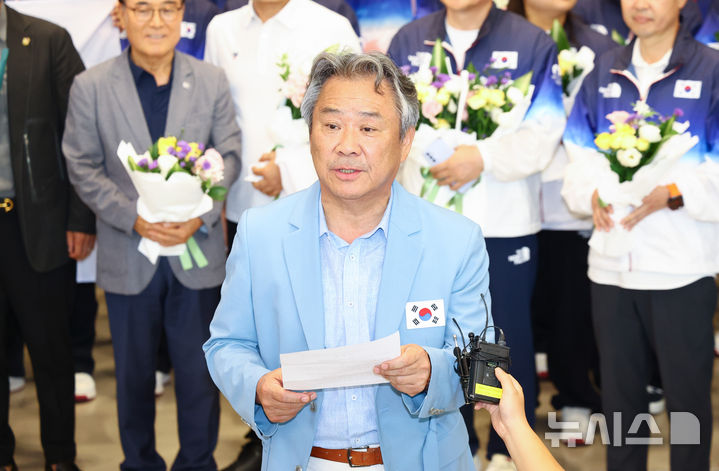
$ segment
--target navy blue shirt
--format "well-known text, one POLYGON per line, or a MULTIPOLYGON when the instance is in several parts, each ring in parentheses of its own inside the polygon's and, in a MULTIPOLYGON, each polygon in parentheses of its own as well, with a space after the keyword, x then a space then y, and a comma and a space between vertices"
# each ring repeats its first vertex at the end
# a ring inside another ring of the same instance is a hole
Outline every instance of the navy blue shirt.
POLYGON ((164 136, 166 124, 174 70, 174 58, 173 61, 173 67, 168 84, 157 86, 154 76, 138 66, 133 61, 128 53, 130 69, 133 76, 150 135, 153 142, 164 136))

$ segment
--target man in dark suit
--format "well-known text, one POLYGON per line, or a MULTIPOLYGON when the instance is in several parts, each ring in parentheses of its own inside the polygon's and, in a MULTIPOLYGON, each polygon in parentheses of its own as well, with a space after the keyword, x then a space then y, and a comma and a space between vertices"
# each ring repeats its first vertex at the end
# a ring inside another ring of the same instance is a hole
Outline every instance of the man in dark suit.
MULTIPOLYGON (((56 25, 17 13, 0 2, 0 75, 2 82, 0 93, 0 238, 2 245, 0 252, 0 379, 7 381, 6 328, 9 315, 15 316, 30 353, 35 377, 40 408, 41 438, 48 470, 75 470, 74 415, 74 376, 68 328, 68 316, 74 288, 74 269, 71 259, 83 259, 94 245, 94 216, 75 194, 68 180, 63 156, 60 150, 70 86, 74 78, 84 67, 68 33, 56 25)), ((16 469, 13 459, 14 437, 8 422, 8 387, 0 389, 0 468, 16 469)))

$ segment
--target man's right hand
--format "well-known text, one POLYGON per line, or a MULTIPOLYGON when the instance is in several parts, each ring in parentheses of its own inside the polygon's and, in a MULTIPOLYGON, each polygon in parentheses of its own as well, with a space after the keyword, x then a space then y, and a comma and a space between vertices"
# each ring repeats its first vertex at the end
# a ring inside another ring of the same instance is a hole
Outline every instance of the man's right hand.
POLYGON ((601 206, 599 195, 596 189, 592 195, 593 224, 600 231, 609 231, 614 227, 614 223, 610 216, 613 212, 613 209, 611 205, 601 206))
POLYGON ((277 423, 283 423, 293 419, 305 405, 316 399, 317 395, 315 392, 305 392, 299 393, 287 390, 283 388, 281 368, 279 368, 268 373, 261 377, 257 384, 256 391, 256 402, 260 404, 270 422, 277 423))

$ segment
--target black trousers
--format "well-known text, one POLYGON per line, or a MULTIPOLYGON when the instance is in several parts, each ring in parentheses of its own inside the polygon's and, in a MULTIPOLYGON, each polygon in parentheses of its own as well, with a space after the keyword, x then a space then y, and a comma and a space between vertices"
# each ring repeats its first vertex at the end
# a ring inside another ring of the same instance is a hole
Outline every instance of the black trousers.
POLYGON ((75 289, 75 296, 73 306, 73 310, 70 317, 70 329, 74 367, 74 372, 80 372, 87 373, 92 375, 94 371, 94 360, 92 356, 92 350, 96 336, 95 325, 97 314, 98 305, 95 294, 95 283, 77 283, 75 289))
MULTIPOLYGON (((37 272, 30 266, 23 244, 16 212, 0 213, 0 298, 0 384, 7 384, 8 370, 7 364, 8 316, 14 316, 29 351, 35 377, 39 406, 42 445, 47 463, 74 460, 76 452, 74 438, 74 376, 69 331, 69 314, 74 285, 74 270, 71 262, 46 273, 37 272)), ((13 455, 15 440, 8 422, 9 393, 6 385, 0 388, 0 466, 10 464, 13 455)))
MULTIPOLYGON (((645 389, 652 371, 652 352, 656 355, 666 398, 667 411, 693 414, 698 419, 699 445, 671 445, 671 470, 709 471, 709 465, 712 429, 711 388, 713 361, 713 337, 712 320, 717 300, 717 289, 713 278, 705 277, 687 286, 670 290, 632 290, 606 285, 591 283, 592 312, 599 352, 602 378, 602 405, 613 445, 607 447, 607 467, 609 471, 623 471, 646 470, 648 445, 626 444, 628 438, 650 437, 648 427, 640 427, 636 433, 628 432, 637 415, 649 411, 645 389), (621 412, 620 437, 614 436, 615 412, 621 412)), ((687 438, 677 434, 676 439, 687 438)))
POLYGON ((600 397, 592 378, 598 376, 599 364, 591 317, 590 284, 587 273, 588 240, 576 231, 545 231, 538 233, 539 251, 538 273, 532 302, 533 324, 541 328, 535 330, 535 336, 542 332, 542 342, 548 357, 549 376, 559 392, 551 399, 554 409, 565 407, 585 407, 597 412, 601 409, 600 397))

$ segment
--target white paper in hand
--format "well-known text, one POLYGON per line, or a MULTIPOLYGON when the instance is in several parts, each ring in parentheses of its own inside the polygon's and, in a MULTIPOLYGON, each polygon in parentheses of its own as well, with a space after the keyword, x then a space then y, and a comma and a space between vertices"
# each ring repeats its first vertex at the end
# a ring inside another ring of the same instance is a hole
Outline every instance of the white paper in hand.
POLYGON ((303 391, 339 387, 350 387, 386 383, 390 382, 373 371, 374 366, 400 356, 400 336, 398 331, 389 336, 371 342, 335 348, 299 352, 280 355, 283 384, 284 389, 303 391))

